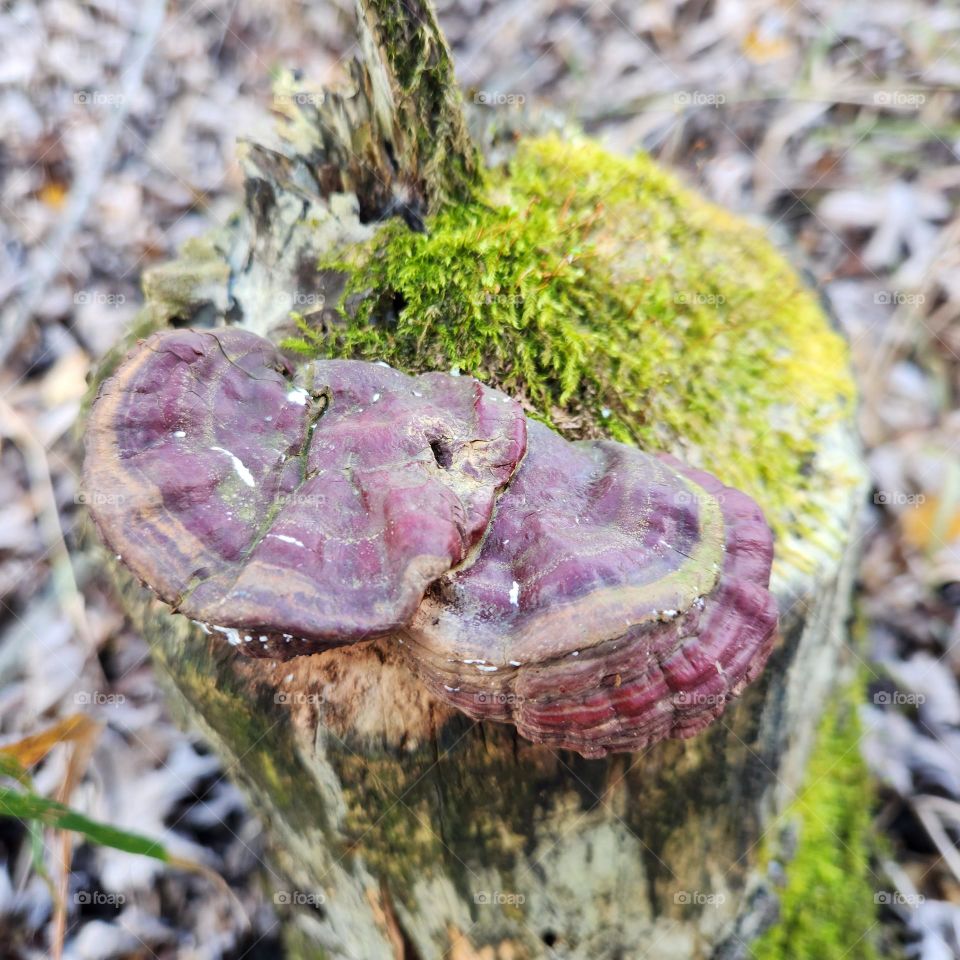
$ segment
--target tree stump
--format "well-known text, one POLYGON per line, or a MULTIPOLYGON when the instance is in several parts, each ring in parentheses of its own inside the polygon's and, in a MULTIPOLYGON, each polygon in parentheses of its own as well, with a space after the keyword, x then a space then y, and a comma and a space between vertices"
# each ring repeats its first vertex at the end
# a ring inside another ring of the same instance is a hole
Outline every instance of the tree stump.
MULTIPOLYGON (((350 960, 571 957, 593 960, 655 956, 694 958, 747 956, 750 941, 775 918, 779 820, 801 786, 819 722, 835 683, 848 615, 858 506, 864 488, 841 345, 814 301, 758 233, 693 197, 643 159, 643 189, 653 183, 655 200, 636 199, 636 237, 619 230, 603 249, 625 274, 646 269, 655 283, 677 283, 669 230, 652 266, 646 230, 661 231, 665 209, 693 234, 681 274, 715 270, 732 244, 745 267, 729 281, 750 288, 742 310, 766 309, 775 333, 816 372, 816 357, 833 355, 842 370, 821 403, 774 411, 785 432, 809 439, 809 452, 788 467, 756 465, 767 437, 750 418, 751 385, 767 374, 747 369, 743 400, 711 416, 709 432, 683 437, 642 412, 657 408, 644 398, 620 417, 637 438, 708 467, 726 481, 732 445, 741 447, 747 490, 763 504, 778 535, 774 587, 781 604, 781 637, 763 676, 705 734, 595 761, 524 741, 510 726, 472 721, 431 697, 384 639, 282 663, 240 658, 183 617, 174 616, 110 560, 106 560, 134 624, 148 640, 176 710, 206 737, 269 830, 275 899, 288 906, 290 955, 350 960)), ((275 101, 285 120, 276 145, 243 144, 246 203, 229 227, 187 245, 179 260, 149 272, 144 281, 146 304, 136 336, 161 326, 237 323, 277 341, 294 332, 293 311, 321 335, 346 323, 337 306, 348 272, 316 264, 368 242, 386 218, 397 217, 419 232, 440 209, 468 201, 484 177, 463 120, 446 47, 428 2, 359 4, 364 63, 353 65, 353 92, 312 92, 281 76, 275 101)), ((592 397, 573 396, 546 413, 569 437, 601 435, 606 425, 594 409, 619 399, 600 379, 592 397)), ((700 369, 733 370, 739 362, 735 335, 685 359, 693 379, 700 369)), ((611 324, 608 365, 613 369, 625 336, 611 324)), ((572 135, 547 150, 596 151, 572 135)), ((512 359, 501 355, 485 373, 499 384, 512 359)), ((117 350, 98 375, 105 376, 123 351, 117 350)), ((423 368, 436 359, 425 349, 423 368)))

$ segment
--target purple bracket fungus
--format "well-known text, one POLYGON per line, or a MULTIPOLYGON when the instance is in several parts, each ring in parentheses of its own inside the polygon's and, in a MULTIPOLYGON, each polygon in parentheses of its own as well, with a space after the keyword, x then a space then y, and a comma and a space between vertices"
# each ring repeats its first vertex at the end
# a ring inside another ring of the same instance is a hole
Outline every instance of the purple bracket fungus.
POLYGON ((106 543, 162 600, 251 655, 284 659, 378 636, 393 635, 416 673, 436 696, 475 718, 512 722, 525 738, 594 757, 641 748, 665 737, 690 737, 709 725, 762 669, 773 645, 778 611, 768 587, 773 552, 771 532, 755 502, 705 472, 610 441, 568 442, 542 424, 525 419, 516 401, 469 378, 436 373, 410 377, 382 364, 316 360, 295 374, 270 342, 238 329, 157 333, 138 347, 101 389, 90 414, 84 475, 93 517, 106 543))
POLYGON ((772 536, 760 510, 749 497, 673 459, 652 457, 633 448, 606 441, 569 443, 539 423, 529 423, 527 457, 502 497, 483 545, 459 568, 444 575, 429 591, 406 633, 405 649, 416 671, 437 695, 473 717, 511 721, 527 739, 575 750, 588 757, 638 749, 666 737, 689 737, 704 729, 763 667, 772 647, 778 608, 767 588, 772 560, 772 536))
POLYGON ((411 620, 428 585, 464 558, 488 527, 497 493, 510 479, 525 451, 526 423, 518 403, 471 378, 433 374, 411 377, 382 364, 341 361, 315 361, 297 379, 270 342, 240 329, 186 330, 157 333, 136 348, 98 393, 88 424, 84 478, 95 523, 108 546, 165 602, 252 655, 285 658, 392 632, 411 620))

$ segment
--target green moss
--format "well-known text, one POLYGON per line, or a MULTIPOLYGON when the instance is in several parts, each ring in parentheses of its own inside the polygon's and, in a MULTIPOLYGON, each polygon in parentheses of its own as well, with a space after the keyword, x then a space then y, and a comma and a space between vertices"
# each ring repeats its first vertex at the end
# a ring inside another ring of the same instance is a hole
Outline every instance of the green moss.
POLYGON ((319 946, 315 938, 292 922, 286 922, 282 929, 282 935, 285 960, 330 960, 330 955, 323 947, 319 946))
POLYGON ((825 483, 810 466, 824 431, 851 412, 852 396, 845 345, 828 324, 816 300, 760 231, 694 195, 645 155, 618 158, 589 140, 565 141, 552 137, 523 142, 508 170, 491 174, 476 201, 447 207, 427 222, 427 233, 413 233, 397 220, 384 225, 371 241, 322 266, 348 271, 346 324, 331 335, 302 326, 304 337, 288 344, 307 354, 382 359, 407 371, 459 368, 525 399, 530 409, 571 437, 606 435, 652 449, 677 451, 757 498, 782 540, 803 541, 798 525, 817 521, 816 493, 825 483))
MULTIPOLYGON (((444 729, 438 745, 428 743, 398 764, 395 752, 338 752, 330 756, 345 798, 342 828, 347 844, 362 849, 364 865, 378 876, 387 877, 397 899, 415 910, 412 898, 416 880, 441 875, 450 876, 464 897, 472 900, 480 871, 494 869, 509 876, 518 853, 534 832, 533 824, 544 803, 556 800, 556 791, 547 788, 529 771, 518 777, 511 731, 499 726, 485 732, 471 727, 470 721, 459 719, 444 729), (490 791, 491 783, 510 788, 490 791)), ((550 772, 541 771, 544 778, 552 783, 550 772)))
POLYGON ((206 304, 225 304, 227 300, 227 287, 231 269, 217 246, 218 234, 214 233, 189 240, 183 246, 177 259, 157 266, 145 272, 142 282, 145 300, 150 304, 152 311, 166 321, 178 318, 195 318, 198 311, 206 304))
POLYGON ((788 883, 780 895, 780 920, 753 945, 753 960, 873 960, 877 957, 875 925, 875 889, 869 864, 873 842, 872 817, 873 795, 870 779, 859 749, 860 731, 856 710, 862 696, 859 684, 839 697, 821 723, 817 744, 807 770, 807 784, 785 816, 800 827, 795 856, 786 865, 788 883))
MULTIPOLYGON (((203 717, 205 737, 221 745, 220 755, 240 768, 246 781, 292 825, 306 835, 315 830, 330 838, 330 827, 323 805, 312 786, 313 780, 284 724, 285 708, 276 702, 276 688, 267 675, 261 683, 251 679, 242 669, 225 669, 225 661, 232 661, 231 653, 221 644, 198 642, 197 630, 187 618, 158 614, 157 606, 132 575, 117 563, 105 561, 115 589, 132 617, 133 626, 150 642, 153 662, 166 684, 168 699, 179 705, 181 718, 188 722, 203 717)), ((89 541, 92 535, 89 524, 84 537, 89 541)))

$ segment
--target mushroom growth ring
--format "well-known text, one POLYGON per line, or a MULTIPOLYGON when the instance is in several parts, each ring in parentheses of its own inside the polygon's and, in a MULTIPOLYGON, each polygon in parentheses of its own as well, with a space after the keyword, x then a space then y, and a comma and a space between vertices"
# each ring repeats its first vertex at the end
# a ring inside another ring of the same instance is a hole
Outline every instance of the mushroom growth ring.
POLYGON ((248 655, 286 659, 380 636, 392 637, 430 691, 472 717, 511 722, 525 738, 593 756, 637 749, 666 737, 688 737, 707 727, 763 668, 773 643, 778 611, 768 587, 773 552, 771 532, 755 502, 702 471, 610 441, 569 442, 539 422, 527 420, 518 402, 472 378, 436 373, 408 376, 381 363, 316 360, 294 371, 270 342, 237 328, 159 332, 137 346, 100 390, 89 415, 83 478, 93 518, 104 541, 156 596, 248 655))

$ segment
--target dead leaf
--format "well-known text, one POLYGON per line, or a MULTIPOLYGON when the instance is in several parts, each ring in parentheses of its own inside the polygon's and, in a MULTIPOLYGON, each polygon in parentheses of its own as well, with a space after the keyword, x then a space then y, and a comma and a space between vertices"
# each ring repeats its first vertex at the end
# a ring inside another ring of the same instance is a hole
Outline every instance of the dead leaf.
POLYGON ((40 762, 57 744, 70 742, 92 748, 101 730, 103 725, 88 715, 79 713, 70 715, 43 731, 0 746, 0 757, 5 756, 17 760, 23 767, 28 768, 40 762))

